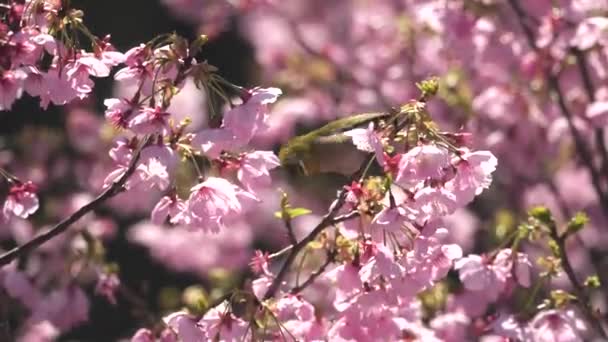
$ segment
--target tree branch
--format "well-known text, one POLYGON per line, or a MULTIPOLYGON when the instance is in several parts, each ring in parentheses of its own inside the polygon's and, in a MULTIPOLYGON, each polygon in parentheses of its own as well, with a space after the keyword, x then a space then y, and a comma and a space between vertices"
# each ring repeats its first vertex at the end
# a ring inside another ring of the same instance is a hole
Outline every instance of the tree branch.
MULTIPOLYGON (((595 87, 592 80, 584 53, 584 52, 576 48, 575 47, 572 51, 576 58, 579 71, 588 100, 591 102, 595 102, 595 87)), ((596 128, 594 133, 597 146, 599 148, 602 160, 600 170, 600 174, 606 175, 608 171, 608 149, 605 140, 605 132, 603 128, 596 128)))
MULTIPOLYGON (((346 202, 347 190, 344 186, 340 191, 336 199, 330 207, 327 213, 313 230, 299 242, 292 247, 285 261, 274 280, 269 287, 264 297, 264 300, 271 298, 279 288, 291 265, 300 251, 305 248, 307 244, 314 240, 326 227, 339 223, 358 216, 358 213, 353 213, 353 212, 340 216, 336 216, 338 212, 346 202)), ((366 159, 355 173, 351 176, 351 180, 363 178, 368 168, 368 164, 373 161, 375 157, 373 156, 368 160, 366 159)))
POLYGON ((292 245, 297 243, 297 239, 295 235, 293 226, 291 220, 291 218, 287 217, 284 221, 288 236, 289 240, 292 245))
POLYGON ((290 292, 292 294, 296 294, 300 292, 313 283, 326 269, 335 259, 336 251, 332 250, 333 251, 328 251, 327 256, 325 261, 315 272, 311 273, 308 279, 301 284, 291 289, 290 292))
POLYGON ((48 230, 39 234, 24 244, 16 247, 5 253, 0 256, 0 267, 4 266, 16 259, 30 252, 54 237, 59 235, 67 230, 75 222, 88 213, 100 207, 104 202, 122 192, 125 191, 124 185, 128 179, 135 171, 143 148, 150 138, 146 137, 134 154, 130 163, 123 175, 109 187, 93 200, 79 209, 71 215, 48 230))
MULTIPOLYGON (((566 103, 564 95, 559 84, 559 79, 555 76, 551 70, 551 66, 546 66, 544 69, 545 78, 550 89, 556 96, 559 107, 567 122, 571 134, 574 140, 576 149, 582 162, 590 173, 592 184, 602 207, 604 214, 608 215, 608 197, 603 190, 601 184, 600 174, 593 164, 593 156, 586 143, 574 124, 573 119, 574 116, 568 107, 566 103)), ((518 21, 531 48, 538 53, 542 53, 536 44, 534 32, 527 22, 530 17, 525 13, 518 0, 509 0, 509 3, 516 14, 518 21)))
POLYGON ((328 212, 314 229, 305 237, 301 241, 294 245, 277 275, 264 296, 264 300, 271 298, 275 294, 289 270, 290 267, 299 252, 303 249, 312 241, 327 227, 336 223, 334 219, 336 214, 341 208, 345 202, 347 190, 343 187, 337 198, 333 203, 328 212))
POLYGON ((578 280, 568 257, 565 245, 567 234, 559 235, 556 224, 552 222, 549 226, 552 239, 557 243, 559 250, 561 263, 562 267, 568 278, 580 303, 587 320, 604 339, 608 339, 608 335, 599 320, 599 317, 595 314, 591 305, 591 301, 585 289, 578 280))

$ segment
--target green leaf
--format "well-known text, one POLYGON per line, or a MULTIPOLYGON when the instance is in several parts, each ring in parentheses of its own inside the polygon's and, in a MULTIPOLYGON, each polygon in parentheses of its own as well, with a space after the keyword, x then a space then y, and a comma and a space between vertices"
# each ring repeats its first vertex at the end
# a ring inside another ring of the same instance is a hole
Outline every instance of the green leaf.
POLYGON ((561 308, 568 304, 568 303, 577 299, 577 297, 565 291, 561 290, 553 290, 555 291, 551 291, 550 296, 556 308, 561 308))
POLYGON ((432 77, 415 84, 422 93, 424 97, 433 96, 437 93, 439 86, 439 79, 436 77, 432 77))
POLYGON ((294 218, 296 217, 310 214, 312 211, 308 209, 304 208, 289 208, 288 207, 287 212, 290 218, 294 218))
MULTIPOLYGON (((312 211, 308 209, 304 208, 285 208, 284 212, 287 216, 287 218, 292 219, 301 216, 310 214, 312 211)), ((274 217, 278 218, 279 219, 283 219, 283 211, 278 211, 274 213, 274 217)))
POLYGON ((543 206, 538 206, 529 210, 529 215, 534 218, 545 224, 552 224, 553 222, 551 211, 547 208, 543 206))
POLYGON ((588 276, 584 283, 585 286, 591 288, 598 288, 601 286, 601 282, 598 276, 599 275, 588 276))
POLYGON ((589 221, 589 217, 583 212, 577 212, 574 217, 572 217, 568 223, 567 228, 568 235, 569 234, 575 233, 581 230, 589 221))

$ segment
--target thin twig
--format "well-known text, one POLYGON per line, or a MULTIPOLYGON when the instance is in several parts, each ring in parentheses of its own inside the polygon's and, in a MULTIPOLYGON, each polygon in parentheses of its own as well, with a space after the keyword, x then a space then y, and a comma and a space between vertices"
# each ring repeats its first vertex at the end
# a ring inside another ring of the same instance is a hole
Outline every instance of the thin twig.
POLYGON ((580 303, 587 320, 604 339, 608 339, 608 335, 599 320, 599 316, 594 313, 590 299, 585 289, 578 280, 569 259, 566 249, 565 243, 568 235, 565 234, 559 235, 556 224, 552 222, 549 226, 551 237, 556 242, 559 249, 561 263, 562 267, 568 278, 580 303))
POLYGON ((291 294, 296 294, 300 292, 313 283, 320 275, 324 273, 327 267, 334 261, 336 253, 335 250, 333 250, 327 253, 326 261, 314 272, 310 274, 309 278, 299 285, 294 287, 290 291, 291 294))
MULTIPOLYGON (((581 50, 574 48, 572 51, 576 58, 579 71, 587 97, 590 103, 595 102, 595 87, 592 80, 585 55, 581 50)), ((605 175, 608 170, 608 149, 605 140, 605 130, 601 127, 594 130, 595 139, 602 159, 600 170, 600 174, 605 175)))
POLYGON ((292 249, 294 245, 290 245, 282 249, 281 250, 274 253, 270 254, 268 258, 271 259, 277 258, 278 257, 284 254, 292 249))
MULTIPOLYGON (((291 266, 299 252, 307 246, 311 242, 326 228, 348 219, 357 216, 351 213, 340 216, 336 216, 345 203, 348 191, 346 187, 343 187, 340 191, 336 199, 330 207, 327 213, 313 230, 299 242, 292 247, 285 261, 274 280, 269 287, 264 297, 264 300, 271 298, 279 288, 291 266), (340 221, 336 221, 339 217, 340 221)), ((368 169, 369 161, 365 160, 357 171, 352 175, 351 179, 359 179, 365 176, 368 169)), ((371 159, 372 161, 375 157, 373 155, 371 159)))
POLYGON ((83 206, 71 215, 48 230, 39 234, 38 235, 22 245, 14 248, 0 256, 0 267, 8 264, 18 258, 25 255, 51 239, 66 231, 70 226, 86 214, 95 210, 101 206, 105 202, 109 199, 126 190, 124 185, 129 178, 134 172, 140 157, 141 151, 149 139, 146 138, 134 154, 132 159, 128 167, 122 176, 92 201, 83 206))
POLYGON ((264 297, 264 300, 271 298, 275 294, 289 270, 291 265, 300 251, 306 247, 311 242, 327 227, 335 224, 334 217, 345 202, 347 190, 344 187, 340 192, 337 199, 336 199, 328 212, 314 229, 305 237, 301 241, 294 245, 277 275, 269 287, 264 297))
POLYGON ((288 235, 289 240, 291 245, 293 245, 297 243, 297 239, 295 235, 294 230, 292 223, 291 218, 288 217, 284 219, 284 221, 288 235))

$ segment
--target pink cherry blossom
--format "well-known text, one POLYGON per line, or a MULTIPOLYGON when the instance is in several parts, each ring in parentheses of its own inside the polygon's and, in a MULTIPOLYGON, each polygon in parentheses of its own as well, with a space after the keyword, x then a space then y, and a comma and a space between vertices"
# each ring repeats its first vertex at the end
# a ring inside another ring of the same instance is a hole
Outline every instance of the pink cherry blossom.
POLYGON ((158 106, 154 107, 155 108, 147 107, 141 108, 138 112, 133 115, 129 122, 129 128, 137 134, 146 134, 159 133, 166 134, 168 131, 168 121, 171 115, 162 108, 158 106))
POLYGON ((117 303, 116 296, 116 292, 120 284, 120 280, 116 274, 112 273, 105 273, 101 272, 99 276, 95 289, 95 292, 100 295, 105 297, 111 304, 116 305, 117 303))
POLYGON ((269 186, 271 183, 270 171, 280 165, 278 157, 271 151, 255 151, 253 152, 244 154, 241 158, 240 165, 237 175, 238 178, 245 188, 252 191, 261 187, 269 186))
POLYGON ((29 326, 27 326, 25 330, 18 338, 19 341, 28 342, 48 342, 56 340, 59 336, 61 331, 51 322, 47 320, 37 322, 33 323, 29 326))
POLYGON ((338 266, 333 270, 328 272, 325 276, 333 283, 336 288, 336 295, 334 301, 334 305, 338 311, 342 311, 348 307, 348 303, 353 297, 353 295, 358 294, 361 290, 363 286, 363 282, 359 276, 359 268, 354 265, 348 263, 338 266))
POLYGON ((17 99, 21 97, 23 89, 22 81, 26 77, 21 73, 9 70, 1 72, 3 73, 0 76, 0 111, 9 110, 17 99))
MULTIPOLYGON (((126 139, 120 139, 115 141, 116 146, 112 148, 109 152, 110 157, 115 162, 115 167, 105 178, 103 182, 103 187, 109 187, 112 183, 120 178, 124 173, 126 171, 133 156, 133 151, 130 142, 126 139)), ((127 182, 127 188, 129 183, 127 182)))
POLYGON ((151 145, 151 146, 144 148, 141 152, 139 163, 136 169, 136 174, 139 178, 137 185, 143 184, 163 190, 168 188, 173 171, 176 166, 178 161, 175 152, 169 147, 165 145, 151 145))
POLYGON ((510 269, 501 264, 494 264, 492 260, 482 256, 472 254, 456 261, 454 268, 459 271, 460 280, 462 281, 465 288, 471 291, 474 291, 492 300, 496 300, 501 292, 505 289, 506 283, 510 269))
POLYGON ((491 325, 493 331, 497 334, 505 338, 524 341, 529 340, 534 340, 530 327, 526 322, 520 322, 516 316, 512 315, 505 315, 503 314, 498 317, 491 325))
POLYGON ((422 284, 425 282, 431 284, 447 275, 447 273, 462 255, 462 250, 459 245, 451 244, 445 244, 440 241, 449 234, 445 228, 439 228, 432 234, 428 235, 422 234, 418 236, 414 242, 414 249, 408 253, 405 262, 407 262, 406 266, 413 268, 408 272, 422 284))
POLYGON ((509 278, 515 277, 517 279, 514 279, 518 284, 524 287, 531 287, 531 280, 532 264, 527 254, 518 252, 516 257, 513 258, 511 249, 503 249, 498 252, 495 258, 494 264, 498 265, 502 265, 505 269, 514 270, 509 274, 509 278))
POLYGON ((151 215, 151 220, 154 224, 161 225, 169 218, 169 222, 174 223, 178 223, 182 221, 182 215, 184 215, 187 210, 186 203, 175 195, 165 196, 160 199, 156 205, 152 210, 151 215))
POLYGON ((29 309, 35 308, 39 301, 42 295, 27 276, 28 275, 18 270, 12 266, 5 268, 2 277, 2 286, 10 297, 18 300, 26 306, 29 309))
POLYGON ((127 128, 129 124, 128 120, 131 114, 136 110, 133 106, 128 100, 124 99, 109 98, 109 99, 104 100, 104 105, 108 108, 105 112, 106 119, 115 126, 119 128, 127 128))
POLYGON ((209 270, 215 267, 220 267, 226 270, 237 270, 246 266, 251 256, 250 246, 254 237, 249 226, 243 223, 232 223, 230 229, 221 230, 215 234, 208 234, 204 231, 190 229, 186 226, 179 224, 170 228, 145 222, 141 222, 131 227, 128 232, 128 238, 130 242, 145 247, 153 259, 171 269, 181 272, 191 273, 201 278, 209 276, 209 270), (205 253, 196 253, 201 250, 205 250, 205 253))
POLYGON ((530 323, 530 327, 532 332, 533 340, 541 342, 567 342, 582 341, 586 327, 580 318, 576 317, 575 312, 571 310, 546 310, 538 313, 530 323))
POLYGON ((88 298, 80 287, 74 286, 55 290, 43 297, 32 311, 29 321, 34 322, 45 320, 50 320, 58 329, 68 329, 87 321, 89 313, 89 308, 90 304, 88 298))
POLYGON ((276 88, 255 88, 246 93, 244 103, 226 112, 224 116, 223 127, 231 131, 239 142, 243 144, 248 143, 255 134, 265 128, 266 122, 268 115, 268 104, 274 103, 282 93, 280 89, 276 88))
POLYGON ((443 187, 429 188, 431 187, 426 187, 416 192, 414 196, 414 203, 410 205, 418 211, 418 222, 422 223, 434 217, 439 217, 451 214, 462 204, 457 200, 459 200, 455 194, 449 190, 443 187))
POLYGON ((259 300, 263 300, 264 297, 268 289, 271 285, 273 281, 271 277, 267 275, 264 275, 252 281, 252 290, 254 294, 259 300))
POLYGON ((390 232, 400 232, 404 227, 411 226, 411 224, 406 224, 409 222, 413 222, 416 217, 416 212, 412 209, 408 207, 397 206, 393 208, 388 207, 379 212, 374 218, 372 222, 373 227, 380 228, 390 232))
POLYGON ((249 333, 248 323, 239 318, 238 318, 228 311, 224 309, 224 305, 220 305, 209 310, 198 323, 205 333, 207 338, 212 340, 217 339, 224 341, 239 341, 247 338, 249 333))
POLYGON ((471 323, 471 318, 464 313, 459 311, 451 312, 441 314, 437 316, 430 322, 430 326, 435 332, 437 336, 447 342, 454 341, 452 342, 464 341, 470 338, 468 335, 468 328, 471 323))
POLYGON ((324 326, 319 322, 315 316, 315 310, 313 306, 302 298, 298 296, 291 295, 287 295, 279 299, 276 306, 277 314, 277 319, 279 319, 290 334, 297 338, 305 340, 311 340, 322 339, 324 335, 324 326))
POLYGON ((46 108, 50 102, 56 105, 63 105, 73 100, 78 97, 82 98, 86 97, 90 89, 91 84, 87 81, 88 78, 80 80, 74 78, 74 82, 71 82, 66 69, 60 70, 57 66, 53 66, 52 68, 42 75, 42 80, 43 84, 39 87, 41 91, 40 95, 41 101, 41 107, 46 108), (75 88, 81 86, 85 87, 80 92, 75 88))
POLYGON ((189 223, 192 227, 199 228, 205 231, 218 232, 220 228, 223 228, 226 220, 232 215, 238 214, 242 209, 238 196, 239 190, 237 186, 222 178, 210 177, 203 182, 198 184, 191 189, 187 204, 188 210, 190 214, 189 223))
POLYGON ((379 164, 382 165, 384 164, 384 149, 383 145, 382 140, 378 133, 375 131, 373 122, 368 125, 367 129, 359 128, 351 130, 344 132, 345 135, 350 136, 354 145, 360 150, 366 152, 371 152, 375 153, 376 159, 379 164))
MULTIPOLYGON (((127 51, 124 55, 126 67, 122 68, 115 74, 114 79, 118 81, 130 84, 138 85, 140 82, 149 86, 153 77, 153 65, 147 61, 151 54, 150 48, 145 46, 144 43, 127 51)), ((142 87, 147 88, 148 86, 142 87)))
POLYGON ((255 254, 250 263, 250 266, 253 272, 257 274, 271 275, 271 272, 269 270, 269 254, 263 252, 259 250, 255 250, 255 254))
POLYGON ((474 152, 466 152, 461 155, 462 160, 458 161, 456 166, 457 170, 454 178, 446 184, 446 188, 450 189, 457 197, 458 201, 464 204, 469 203, 473 198, 481 193, 485 189, 489 187, 492 179, 491 175, 495 171, 497 164, 497 160, 492 153, 485 151, 478 151, 474 152))
POLYGON ((12 185, 7 196, 3 206, 3 215, 5 219, 7 219, 14 216, 22 218, 26 218, 33 214, 38 210, 39 204, 38 198, 36 194, 38 188, 31 182, 26 182, 12 185))
POLYGON ((444 169, 450 164, 450 156, 446 149, 433 145, 421 145, 413 148, 405 154, 401 156, 397 173, 395 180, 398 184, 409 188, 428 178, 439 179, 444 173, 444 169))
POLYGON ((585 115, 589 118, 592 123, 595 127, 604 127, 608 125, 608 101, 599 101, 590 104, 587 108, 585 115))
POLYGON ((207 339, 207 335, 202 326, 197 323, 194 317, 191 316, 184 312, 177 312, 171 314, 167 316, 163 319, 165 323, 171 330, 175 332, 178 337, 180 341, 188 342, 203 341, 207 339))
POLYGON ((230 151, 238 149, 241 145, 237 141, 233 133, 229 130, 219 128, 221 129, 205 129, 197 132, 192 140, 192 146, 197 149, 198 149, 206 156, 210 158, 215 159, 219 157, 222 151, 230 151))
POLYGON ((580 22, 575 33, 570 42, 574 46, 580 49, 585 50, 591 48, 596 44, 600 43, 605 46, 608 41, 608 20, 604 17, 590 17, 580 22))
POLYGON ((141 328, 143 329, 138 329, 135 333, 131 338, 130 342, 154 342, 154 337, 152 333, 149 329, 147 329, 141 328))
POLYGON ((515 0, 389 1, 164 0, 171 13, 184 17, 197 35, 186 38, 174 33, 148 38, 123 54, 85 23, 92 13, 82 13, 75 2, 55 0, 11 0, 0 5, 0 110, 7 118, 0 144, 0 198, 3 202, 0 226, 1 259, 11 261, 0 269, 0 314, 10 321, 9 338, 31 342, 90 338, 102 325, 110 338, 142 342, 283 340, 312 341, 576 341, 601 339, 607 334, 587 319, 587 309, 601 316, 606 305, 601 287, 566 303, 555 302, 552 291, 586 287, 564 276, 543 282, 530 259, 552 256, 556 263, 568 261, 580 275, 606 272, 601 262, 608 240, 602 232, 607 220, 604 148, 608 90, 608 0, 532 1, 515 0), (338 118, 378 111, 399 112, 392 119, 344 131, 355 146, 321 149, 320 175, 305 176, 280 168, 275 152, 288 141, 338 118), (231 61, 217 61, 217 56, 244 57, 230 35, 217 35, 232 25, 254 60, 245 61, 246 73, 224 74, 231 61), (495 245, 480 226, 502 232, 534 227, 533 239, 505 238, 495 245), (311 214, 288 222, 278 217, 284 200, 278 188, 286 189, 291 207, 311 209, 311 214), (554 225, 538 225, 524 216, 530 204, 550 207, 554 225), (120 63, 114 79, 121 89, 111 99, 98 98, 97 78, 110 76, 120 63), (99 304, 131 320, 115 327, 99 317, 99 304), (138 152, 138 160, 120 193, 102 191, 125 174, 138 152), (578 231, 568 229, 573 212, 584 211, 591 219, 578 231), (193 305, 188 294, 195 285, 204 289, 208 307, 193 305), (285 88, 242 87, 229 79, 273 82, 285 88), (568 247, 558 253, 547 244, 557 231, 568 247), (52 104, 52 116, 30 112, 31 95, 43 110, 52 104), (99 102, 105 103, 105 123, 94 109, 99 102), (73 222, 69 227, 48 231, 58 222, 73 222), (44 196, 44 211, 37 214, 38 196, 44 196), (359 162, 373 154, 377 163, 359 162), (524 291, 534 284, 539 290, 524 291))

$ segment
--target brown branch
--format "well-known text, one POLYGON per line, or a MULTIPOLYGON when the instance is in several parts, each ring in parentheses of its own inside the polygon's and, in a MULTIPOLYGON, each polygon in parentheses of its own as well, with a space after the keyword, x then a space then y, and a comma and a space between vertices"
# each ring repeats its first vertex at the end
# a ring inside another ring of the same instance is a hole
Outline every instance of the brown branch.
POLYGON ((346 199, 347 190, 343 188, 327 213, 313 230, 299 242, 293 246, 285 261, 274 280, 269 287, 264 297, 264 300, 271 298, 277 291, 299 252, 307 246, 311 242, 327 227, 336 223, 334 220, 337 213, 343 205, 346 199))
POLYGON ((311 273, 308 279, 301 284, 291 289, 290 292, 292 294, 296 294, 300 292, 313 283, 319 276, 323 274, 328 266, 335 261, 336 251, 332 250, 333 251, 328 251, 327 256, 325 261, 315 272, 311 273))
POLYGON ((284 219, 284 221, 288 236, 290 244, 293 245, 297 243, 297 239, 295 235, 294 230, 291 219, 292 218, 288 217, 284 219))
MULTIPOLYGON (((572 51, 576 58, 579 71, 587 97, 590 103, 595 102, 595 89, 584 52, 576 48, 575 47, 572 51)), ((600 170, 600 173, 604 175, 608 172, 608 148, 605 141, 605 130, 602 128, 596 128, 594 132, 596 143, 600 151, 602 159, 600 170)))
POLYGON ((600 322, 600 317, 595 313, 592 307, 590 298, 585 289, 578 280, 574 270, 571 264, 567 253, 565 244, 566 242, 567 234, 559 235, 556 224, 554 222, 549 225, 550 232, 552 239, 556 242, 559 249, 560 258, 562 267, 568 278, 580 303, 587 320, 604 339, 608 339, 608 335, 600 322))
POLYGON ((141 151, 149 139, 145 138, 143 142, 134 154, 128 167, 123 175, 109 187, 93 200, 79 209, 71 215, 48 230, 39 234, 24 244, 16 247, 5 253, 0 256, 0 267, 4 266, 16 259, 27 254, 41 245, 64 232, 75 222, 88 213, 93 211, 101 206, 104 202, 122 192, 125 191, 124 185, 128 179, 134 172, 140 157, 141 151))
MULTIPOLYGON (((269 287, 264 297, 264 300, 271 298, 279 288, 291 265, 300 251, 306 247, 308 243, 312 242, 323 230, 329 226, 345 221, 359 215, 352 212, 341 216, 336 216, 338 212, 346 202, 347 190, 344 186, 340 191, 336 199, 332 204, 327 213, 313 230, 299 242, 292 247, 285 261, 274 280, 269 287)), ((376 158, 373 156, 368 160, 366 159, 355 173, 351 176, 351 180, 363 178, 366 173, 369 164, 376 158)))

